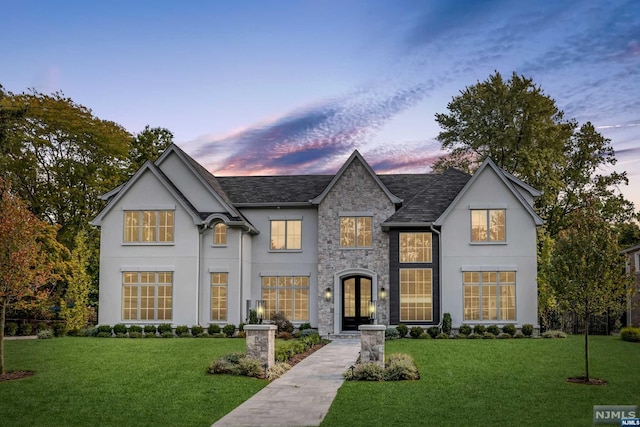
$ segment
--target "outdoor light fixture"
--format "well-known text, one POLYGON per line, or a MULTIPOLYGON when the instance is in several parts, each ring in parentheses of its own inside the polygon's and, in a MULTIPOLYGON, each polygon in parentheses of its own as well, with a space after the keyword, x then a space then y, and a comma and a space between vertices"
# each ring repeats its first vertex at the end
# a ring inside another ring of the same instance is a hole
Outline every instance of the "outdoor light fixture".
POLYGON ((376 318, 376 300, 371 300, 369 303, 369 319, 371 320, 375 320, 376 318))
POLYGON ((265 305, 265 301, 263 300, 260 300, 256 301, 256 311, 257 317, 260 322, 261 323, 264 317, 265 305))
POLYGON ((330 302, 332 297, 332 292, 331 288, 327 287, 325 291, 325 300, 328 302, 330 302))
POLYGON ((387 297, 387 292, 385 288, 383 286, 380 291, 380 298, 381 300, 385 300, 387 297))

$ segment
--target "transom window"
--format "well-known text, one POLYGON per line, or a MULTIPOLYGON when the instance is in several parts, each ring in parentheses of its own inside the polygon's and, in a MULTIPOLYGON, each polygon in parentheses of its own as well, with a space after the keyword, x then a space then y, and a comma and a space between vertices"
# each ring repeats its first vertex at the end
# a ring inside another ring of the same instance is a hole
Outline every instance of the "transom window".
POLYGON ((400 269, 400 321, 414 321, 423 322, 432 321, 432 269, 400 269))
POLYGON ((271 220, 271 239, 270 250, 301 250, 301 220, 271 220))
POLYGON ((508 320, 512 321, 516 320, 516 306, 515 295, 516 289, 515 272, 512 271, 508 272, 464 272, 463 277, 464 299, 464 321, 491 321, 508 320))
POLYGON ((122 320, 172 320, 172 294, 173 272, 123 272, 122 315, 122 320))
POLYGON ((214 245, 223 246, 227 244, 227 227, 223 222, 218 222, 213 226, 214 234, 214 238, 213 243, 214 245))
POLYGON ((268 321, 274 313, 279 312, 283 313, 287 318, 293 321, 309 321, 309 277, 303 276, 284 277, 272 276, 266 276, 262 278, 262 298, 265 302, 265 311, 264 316, 268 321))
POLYGON ((432 234, 428 232, 421 232, 417 233, 400 233, 400 262, 405 263, 428 263, 432 262, 432 234))
POLYGON ((371 247, 372 243, 372 217, 368 216, 346 216, 340 218, 340 247, 371 247))
POLYGON ((227 302, 228 300, 227 295, 228 273, 211 273, 211 321, 227 321, 227 302))
POLYGON ((505 242, 506 240, 505 224, 506 216, 506 209, 475 209, 471 211, 471 238, 472 242, 505 242))
POLYGON ((124 242, 131 243, 174 242, 174 211, 125 211, 124 232, 124 242))

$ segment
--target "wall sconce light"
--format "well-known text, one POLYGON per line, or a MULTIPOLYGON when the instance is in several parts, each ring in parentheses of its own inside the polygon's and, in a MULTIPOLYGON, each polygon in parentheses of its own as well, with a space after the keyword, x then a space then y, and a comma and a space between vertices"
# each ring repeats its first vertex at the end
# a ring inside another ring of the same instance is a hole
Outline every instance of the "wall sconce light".
POLYGON ((264 318, 265 306, 265 301, 263 300, 259 300, 257 301, 256 302, 256 312, 259 322, 261 323, 264 318))
POLYGON ((382 300, 386 300, 387 296, 387 292, 384 286, 380 290, 380 299, 382 300))
POLYGON ((376 318, 376 300, 371 300, 369 303, 369 319, 371 320, 375 320, 376 318))
POLYGON ((330 302, 332 298, 332 289, 328 287, 327 287, 325 291, 325 300, 328 302, 330 302))

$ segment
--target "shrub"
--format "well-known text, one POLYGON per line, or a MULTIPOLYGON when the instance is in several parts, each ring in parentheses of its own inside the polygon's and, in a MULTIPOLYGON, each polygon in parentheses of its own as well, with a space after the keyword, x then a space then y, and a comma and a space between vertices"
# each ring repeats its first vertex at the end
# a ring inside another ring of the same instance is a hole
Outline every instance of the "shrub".
POLYGON ((400 334, 397 329, 398 328, 392 327, 388 327, 385 331, 385 340, 389 340, 400 339, 400 334))
POLYGON ((234 334, 236 329, 235 325, 231 324, 226 324, 222 329, 223 333, 228 337, 233 337, 234 334))
POLYGON ((319 343, 320 343, 320 335, 314 330, 306 329, 308 330, 304 330, 301 339, 304 342, 308 344, 308 347, 310 347, 319 343))
POLYGON ((620 335, 622 340, 630 342, 640 342, 640 328, 630 327, 626 327, 622 329, 621 328, 620 335))
POLYGON ((550 330, 543 333, 543 338, 565 338, 568 336, 563 331, 555 330, 550 330))
POLYGON ((127 332, 127 327, 123 324, 117 324, 113 326, 113 331, 116 335, 121 334, 126 334, 127 332))
POLYGON ((143 330, 141 326, 136 325, 132 325, 128 328, 128 332, 131 333, 141 333, 143 330))
POLYGON ((57 337, 61 337, 65 335, 67 330, 67 326, 66 323, 62 322, 55 322, 57 323, 53 323, 52 327, 54 336, 57 337))
POLYGON ((357 380, 368 381, 380 381, 384 380, 385 376, 385 369, 381 366, 376 363, 367 362, 369 363, 357 364, 353 368, 348 370, 343 376, 346 380, 352 380, 359 381, 357 380))
POLYGON ((400 335, 400 338, 404 338, 408 334, 409 330, 407 326, 403 324, 399 324, 396 328, 398 331, 400 335))
POLYGON ((257 310, 253 309, 250 309, 249 314, 249 324, 259 324, 259 318, 258 320, 257 310))
POLYGON ((277 334, 277 338, 284 340, 291 340, 293 337, 291 333, 287 332, 281 332, 277 334))
POLYGON ((240 323, 238 326, 238 330, 239 332, 243 332, 244 330, 245 323, 240 323))
POLYGON ((239 373, 239 369, 238 364, 235 364, 223 358, 220 358, 213 361, 210 367, 208 372, 212 374, 229 374, 236 375, 239 373))
POLYGON ((467 337, 467 335, 459 333, 454 336, 456 340, 457 339, 466 339, 467 337))
POLYGON ((217 332, 219 333, 209 334, 210 337, 215 338, 226 338, 227 336, 226 334, 222 332, 217 332))
POLYGON ((208 338, 209 336, 208 332, 204 330, 202 331, 204 332, 199 333, 196 335, 194 335, 195 337, 200 338, 208 338))
POLYGON ((497 335, 498 340, 499 339, 508 339, 512 338, 512 335, 508 333, 503 332, 497 335))
POLYGON ((476 325, 473 327, 473 331, 475 334, 482 335, 486 332, 486 327, 483 325, 476 325))
POLYGON ((502 332, 510 335, 513 336, 516 334, 517 330, 516 326, 513 324, 507 324, 503 326, 502 331, 502 332))
POLYGON ((302 323, 298 328, 299 331, 302 331, 312 329, 311 324, 307 322, 306 323, 302 323))
POLYGON ((96 335, 96 337, 101 338, 110 338, 112 336, 111 333, 112 332, 98 332, 96 335))
POLYGON ((127 334, 125 333, 116 333, 115 336, 117 338, 126 338, 127 336, 127 334))
POLYGON ((440 333, 435 337, 438 339, 448 339, 449 337, 446 333, 442 332, 440 333))
POLYGON ((184 325, 180 325, 176 327, 175 332, 176 336, 181 337, 185 337, 192 336, 190 335, 188 326, 184 325))
POLYGON ((428 333, 424 332, 417 338, 422 339, 432 339, 432 338, 428 333))
POLYGON ((23 323, 19 325, 18 331, 19 335, 26 336, 31 335, 33 326, 29 323, 23 323))
POLYGON ((445 313, 443 314, 442 325, 442 332, 446 333, 447 335, 451 335, 452 325, 452 319, 450 313, 445 313))
POLYGON ((384 379, 388 381, 409 380, 415 380, 419 379, 419 374, 412 357, 406 354, 396 353, 390 355, 386 364, 386 367, 384 379))
POLYGON ((10 336, 15 336, 17 333, 18 328, 18 324, 14 322, 7 322, 5 325, 5 335, 10 336))
POLYGON ((467 339, 482 339, 483 337, 483 335, 482 334, 470 333, 471 334, 467 335, 467 339))
POLYGON ((267 380, 272 381, 278 378, 284 374, 291 369, 291 365, 287 363, 277 363, 268 368, 265 375, 267 380))
POLYGON ((487 327, 486 332, 488 332, 494 335, 495 336, 499 335, 501 331, 499 327, 496 325, 491 325, 487 327))
POLYGON ((111 326, 107 325, 101 325, 97 327, 98 334, 99 333, 107 333, 111 334, 112 329, 111 326))
POLYGON ((38 339, 51 339, 53 336, 52 330, 44 329, 40 331, 37 334, 38 339))
POLYGON ((435 326, 432 326, 428 328, 426 332, 432 337, 430 338, 436 338, 440 331, 439 327, 435 326))
POLYGON ((471 334, 472 330, 472 328, 468 325, 463 324, 459 326, 458 333, 463 335, 467 335, 471 334))
POLYGON ((155 325, 145 325, 144 328, 143 328, 146 335, 151 334, 152 334, 155 336, 157 329, 155 325))
POLYGON ((420 337, 421 334, 424 333, 424 329, 422 327, 418 326, 413 326, 410 330, 409 334, 412 338, 416 338, 420 337))
POLYGON ((532 324, 524 324, 521 330, 523 335, 527 337, 531 337, 533 334, 534 329, 532 324))
POLYGON ((518 339, 526 338, 525 337, 525 335, 520 332, 517 332, 513 337, 513 338, 518 339))
POLYGON ((89 327, 81 329, 78 332, 78 336, 88 337, 92 337, 96 336, 97 332, 97 328, 95 327, 89 327))
POLYGON ((207 333, 208 331, 209 335, 213 335, 221 332, 221 329, 219 325, 215 324, 210 324, 207 329, 207 333))
POLYGON ((198 325, 194 325, 191 329, 191 334, 194 336, 199 336, 204 332, 204 328, 198 325))
POLYGON ((168 332, 173 332, 173 328, 172 328, 171 324, 163 323, 165 324, 162 324, 158 325, 157 330, 160 335, 161 335, 168 332))
POLYGON ((174 338, 175 336, 173 332, 172 331, 168 331, 160 334, 160 337, 163 338, 174 338))
POLYGON ((293 325, 287 318, 283 312, 277 312, 271 315, 271 322, 277 326, 277 333, 283 332, 287 332, 292 333, 294 329, 293 325))
POLYGON ((240 375, 259 378, 260 377, 264 377, 265 373, 264 367, 259 359, 244 357, 239 360, 239 367, 240 375))
POLYGON ((134 331, 133 332, 129 332, 129 338, 142 338, 142 332, 134 331))
POLYGON ((50 330, 49 326, 46 323, 42 322, 38 322, 36 325, 36 332, 39 332, 45 330, 50 330))
POLYGON ((483 339, 496 339, 496 335, 490 332, 485 332, 482 336, 483 339))
POLYGON ((317 336, 318 340, 318 342, 320 337, 317 330, 312 329, 303 329, 300 334, 301 338, 304 338, 312 336, 317 336))

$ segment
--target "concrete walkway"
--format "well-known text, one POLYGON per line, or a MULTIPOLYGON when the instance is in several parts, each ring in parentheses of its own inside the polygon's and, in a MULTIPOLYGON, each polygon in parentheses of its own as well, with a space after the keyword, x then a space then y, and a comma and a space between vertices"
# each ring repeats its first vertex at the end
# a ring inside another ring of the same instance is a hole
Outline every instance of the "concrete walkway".
POLYGON ((284 375, 268 385, 224 417, 213 424, 214 427, 237 426, 263 427, 268 426, 319 426, 328 411, 330 406, 343 382, 342 374, 357 361, 360 349, 360 339, 336 339, 300 362, 284 375))

